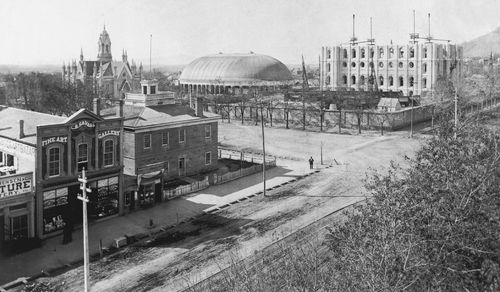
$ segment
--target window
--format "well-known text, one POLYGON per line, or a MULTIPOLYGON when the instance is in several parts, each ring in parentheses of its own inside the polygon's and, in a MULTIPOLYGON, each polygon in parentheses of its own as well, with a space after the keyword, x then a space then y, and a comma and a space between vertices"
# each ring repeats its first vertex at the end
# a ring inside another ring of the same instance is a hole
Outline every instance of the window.
POLYGON ((404 78, 403 77, 399 77, 399 86, 404 86, 404 78))
POLYGON ((363 69, 365 67, 365 63, 363 62, 361 62, 360 65, 363 69))
POLYGON ((393 68, 393 63, 391 62, 389 62, 388 65, 389 68, 393 68))
POLYGON ((383 68, 384 67, 384 63, 383 62, 379 62, 379 68, 383 68))
POLYGON ((77 163, 78 171, 80 171, 84 168, 88 169, 88 145, 87 143, 78 144, 78 146, 77 163))
POLYGON ((374 58, 374 56, 375 52, 374 52, 373 48, 370 48, 369 52, 370 50, 370 58, 374 58))
POLYGON ((170 162, 166 161, 164 163, 164 173, 167 174, 168 174, 169 170, 169 163, 170 162))
POLYGON ((167 132, 163 132, 162 135, 162 146, 165 146, 169 144, 169 133, 167 132))
POLYGON ((3 152, 0 151, 0 166, 3 166, 3 152))
POLYGON ((363 76, 361 76, 359 81, 360 85, 365 85, 365 76, 361 75, 363 76))
POLYGON ((365 54, 365 50, 363 47, 361 50, 361 58, 365 58, 366 57, 365 54))
POLYGON ((326 85, 330 85, 330 78, 331 80, 330 76, 327 76, 325 79, 325 83, 326 85))
POLYGON ((57 206, 64 205, 68 204, 68 188, 66 187, 67 188, 62 188, 49 191, 43 192, 43 208, 46 209, 57 206))
POLYGON ((401 47, 399 50, 399 58, 403 58, 404 56, 404 51, 401 47))
POLYGON ((354 85, 356 84, 356 76, 352 75, 354 76, 351 76, 351 84, 354 85))
POLYGON ((156 86, 151 86, 150 89, 150 94, 155 94, 156 92, 156 86))
POLYGON ((107 166, 112 166, 114 163, 114 141, 109 139, 104 141, 103 161, 103 165, 106 167, 107 166))
POLYGON ((372 62, 369 63, 370 68, 374 68, 374 63, 372 62))
POLYGON ((347 67, 347 63, 345 62, 343 62, 343 67, 347 67))
POLYGON ((14 166, 14 156, 9 154, 7 154, 6 157, 6 166, 14 166))
POLYGON ((26 215, 22 215, 20 216, 12 217, 11 220, 11 237, 14 241, 15 240, 28 237, 28 216, 26 215))
POLYGON ((205 155, 205 163, 206 165, 210 165, 211 163, 211 152, 206 152, 205 155))
POLYGON ((179 129, 179 143, 184 143, 185 141, 185 129, 179 129))
POLYGON ((403 62, 399 62, 398 65, 399 68, 403 68, 403 62))
POLYGON ((423 78, 422 83, 422 87, 425 88, 427 87, 427 83, 426 85, 427 81, 426 78, 423 78))
POLYGON ((427 65, 425 62, 423 65, 423 73, 426 73, 427 71, 427 65))
POLYGON ((354 62, 352 62, 351 65, 354 69, 356 67, 356 63, 354 62))
POLYGON ((356 49, 352 49, 352 56, 350 57, 355 58, 356 58, 356 49))
POLYGON ((381 76, 379 78, 379 83, 382 87, 384 84, 384 78, 385 77, 381 76))
POLYGON ((415 54, 414 48, 410 48, 409 55, 410 58, 414 58, 415 54))
POLYGON ((329 63, 327 63, 327 71, 330 72, 331 70, 331 64, 329 63))
POLYGON ((423 51, 424 58, 427 58, 427 48, 424 48, 424 53, 423 51))
POLYGON ((412 68, 414 67, 414 63, 413 62, 409 62, 409 67, 412 68))
POLYGON ((53 147, 49 149, 48 162, 48 173, 49 177, 56 176, 60 175, 60 148, 58 147, 53 147))
POLYGON ((327 58, 330 59, 331 57, 331 51, 329 48, 327 51, 327 58))
POLYGON ((409 87, 413 87, 414 85, 414 77, 410 77, 409 80, 409 87))
POLYGON ((343 52, 343 56, 344 58, 348 58, 348 54, 347 49, 344 49, 343 52))
POLYGON ((379 50, 379 58, 383 58, 384 56, 384 50, 385 49, 381 48, 379 50))
POLYGON ((147 86, 143 86, 143 94, 147 94, 147 86))
POLYGON ((342 76, 343 82, 343 84, 346 85, 347 83, 347 76, 345 75, 342 76))
POLYGON ((393 58, 394 54, 394 48, 390 48, 389 51, 389 58, 393 58))
POLYGON ((205 125, 205 138, 211 138, 211 125, 205 125))
POLYGON ((151 134, 144 134, 143 139, 143 145, 144 149, 148 149, 151 148, 151 134))
POLYGON ((389 86, 393 86, 394 82, 393 77, 391 76, 389 76, 389 86))

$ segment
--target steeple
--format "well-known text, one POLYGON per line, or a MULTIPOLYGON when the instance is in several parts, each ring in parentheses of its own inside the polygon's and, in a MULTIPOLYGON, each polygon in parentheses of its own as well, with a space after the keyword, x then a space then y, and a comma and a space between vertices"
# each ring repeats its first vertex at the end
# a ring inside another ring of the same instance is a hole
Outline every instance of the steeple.
POLYGON ((109 35, 104 24, 104 28, 103 31, 100 35, 98 43, 98 60, 104 62, 112 61, 111 47, 111 43, 109 35))
POLYGON ((126 50, 122 50, 122 60, 123 62, 127 62, 127 52, 126 50))
POLYGON ((83 49, 81 47, 80 60, 81 61, 85 60, 84 59, 83 53, 83 49))

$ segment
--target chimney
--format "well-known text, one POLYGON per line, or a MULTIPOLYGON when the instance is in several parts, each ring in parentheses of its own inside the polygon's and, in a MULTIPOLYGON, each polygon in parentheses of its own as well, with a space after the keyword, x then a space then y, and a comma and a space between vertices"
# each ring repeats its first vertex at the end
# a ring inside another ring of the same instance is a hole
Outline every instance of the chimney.
POLYGON ((24 128, 24 120, 19 120, 19 139, 21 139, 25 137, 24 128))
POLYGON ((195 100, 195 115, 198 117, 203 117, 203 98, 199 97, 196 97, 195 100))
POLYGON ((100 99, 98 98, 94 98, 93 101, 93 111, 96 115, 100 116, 100 99))
POLYGON ((116 109, 116 115, 119 117, 124 117, 124 100, 123 98, 119 100, 119 105, 116 109))

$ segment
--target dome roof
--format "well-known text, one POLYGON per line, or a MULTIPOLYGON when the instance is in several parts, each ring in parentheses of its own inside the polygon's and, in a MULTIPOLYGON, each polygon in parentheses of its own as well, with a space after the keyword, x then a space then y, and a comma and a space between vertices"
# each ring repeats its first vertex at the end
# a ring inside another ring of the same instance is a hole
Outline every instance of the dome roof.
POLYGON ((249 54, 220 54, 206 56, 196 59, 184 68, 180 77, 180 84, 200 84, 223 85, 253 85, 276 84, 282 84, 292 79, 289 69, 282 63, 278 60, 270 56, 251 53, 249 54))

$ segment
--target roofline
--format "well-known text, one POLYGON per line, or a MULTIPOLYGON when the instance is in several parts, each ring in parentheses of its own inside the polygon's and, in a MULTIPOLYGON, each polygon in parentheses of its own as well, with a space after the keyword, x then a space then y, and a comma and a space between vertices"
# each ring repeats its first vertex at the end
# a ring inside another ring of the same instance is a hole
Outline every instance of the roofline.
POLYGON ((128 126, 124 125, 124 129, 131 130, 137 132, 143 132, 153 130, 171 128, 176 128, 180 126, 188 126, 200 124, 204 124, 209 122, 218 121, 218 120, 220 116, 215 116, 217 117, 206 117, 201 119, 187 120, 189 121, 184 120, 175 122, 170 122, 158 124, 143 126, 128 126))
POLYGON ((28 146, 31 146, 35 148, 37 147, 37 144, 34 144, 26 141, 20 140, 16 138, 13 138, 8 136, 2 135, 0 133, 0 137, 3 138, 5 138, 13 141, 16 142, 24 144, 28 146))

